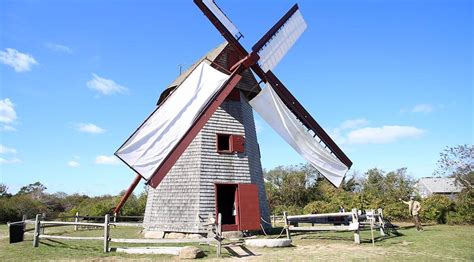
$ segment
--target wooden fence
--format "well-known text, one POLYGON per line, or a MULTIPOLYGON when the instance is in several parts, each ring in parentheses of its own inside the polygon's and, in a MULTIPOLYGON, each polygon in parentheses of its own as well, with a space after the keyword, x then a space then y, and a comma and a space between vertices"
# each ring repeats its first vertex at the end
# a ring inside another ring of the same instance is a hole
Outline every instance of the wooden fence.
POLYGON ((189 239, 133 239, 111 238, 110 233, 111 226, 141 227, 143 223, 121 222, 113 222, 120 218, 125 218, 123 217, 115 217, 108 214, 103 217, 79 216, 78 212, 74 217, 63 217, 59 219, 74 219, 74 221, 47 221, 43 215, 38 214, 34 221, 27 220, 11 223, 9 224, 20 223, 26 224, 30 223, 34 224, 33 247, 39 247, 41 239, 80 240, 92 240, 103 241, 103 252, 111 252, 110 243, 131 243, 154 244, 185 243, 201 243, 210 244, 217 241, 217 256, 221 256, 222 239, 222 217, 220 213, 218 216, 217 223, 209 224, 214 227, 215 233, 215 238, 189 239), (73 226, 74 230, 78 230, 82 227, 91 228, 103 228, 103 235, 98 237, 67 236, 57 235, 45 234, 45 228, 54 227, 58 227, 61 226, 73 226), (98 220, 102 220, 105 222, 80 222, 79 220, 84 218, 98 220))
POLYGON ((285 224, 285 228, 288 239, 291 239, 291 232, 332 231, 354 231, 354 241, 356 244, 360 244, 360 231, 366 229, 370 229, 372 242, 374 245, 374 235, 373 233, 374 229, 379 229, 382 236, 386 235, 384 231, 385 226, 382 209, 374 210, 366 210, 365 214, 363 214, 356 209, 352 209, 352 212, 328 213, 319 214, 299 215, 289 216, 285 211, 283 215, 283 220, 285 224), (299 223, 310 223, 313 225, 300 227, 299 223), (322 225, 315 226, 315 224, 326 224, 322 225))

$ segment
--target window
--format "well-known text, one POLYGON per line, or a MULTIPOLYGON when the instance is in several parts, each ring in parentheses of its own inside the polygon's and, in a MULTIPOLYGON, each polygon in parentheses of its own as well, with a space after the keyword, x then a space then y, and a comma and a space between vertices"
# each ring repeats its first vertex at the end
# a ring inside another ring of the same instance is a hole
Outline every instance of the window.
POLYGON ((244 151, 244 137, 240 135, 221 134, 217 134, 217 140, 216 138, 217 148, 217 152, 220 153, 243 153, 244 151))
POLYGON ((217 134, 217 151, 220 152, 226 152, 230 153, 231 151, 231 146, 230 139, 231 135, 225 134, 217 134))

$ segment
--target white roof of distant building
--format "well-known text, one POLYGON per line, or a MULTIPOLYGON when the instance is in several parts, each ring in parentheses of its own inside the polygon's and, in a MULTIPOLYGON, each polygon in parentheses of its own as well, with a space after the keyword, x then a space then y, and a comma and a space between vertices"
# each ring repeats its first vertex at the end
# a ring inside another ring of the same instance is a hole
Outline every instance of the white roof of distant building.
POLYGON ((419 179, 418 182, 420 185, 424 185, 431 193, 456 193, 460 192, 463 188, 459 183, 456 183, 455 178, 451 178, 431 177, 425 177, 419 179))

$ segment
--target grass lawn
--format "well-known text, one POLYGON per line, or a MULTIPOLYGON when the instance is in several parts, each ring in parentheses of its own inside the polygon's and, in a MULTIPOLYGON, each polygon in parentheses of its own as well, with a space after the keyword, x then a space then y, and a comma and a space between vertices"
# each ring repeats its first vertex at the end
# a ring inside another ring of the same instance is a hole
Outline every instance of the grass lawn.
MULTIPOLYGON (((418 232, 410 226, 403 227, 398 231, 401 235, 381 237, 376 233, 375 247, 373 247, 370 238, 370 231, 364 231, 361 235, 361 245, 353 245, 353 234, 349 232, 306 233, 293 236, 293 247, 277 249, 261 248, 248 248, 249 252, 236 247, 230 247, 229 250, 223 249, 223 260, 290 261, 335 260, 371 260, 394 261, 435 261, 458 260, 474 261, 474 226, 461 226, 433 225, 424 227, 425 232, 418 232), (254 255, 245 256, 250 252, 254 255), (237 257, 236 253, 241 255, 241 258, 237 257)), ((102 241, 42 240, 38 248, 32 248, 32 234, 27 234, 23 243, 9 244, 7 225, 0 225, 0 261, 25 261, 68 260, 121 261, 125 260, 144 261, 163 261, 178 260, 177 257, 158 255, 129 255, 115 252, 103 253, 102 241)), ((102 230, 73 231, 71 227, 46 228, 46 234, 61 234, 71 236, 102 236, 102 230)), ((111 238, 142 238, 139 228, 116 228, 111 230, 111 238)), ((206 253, 205 260, 216 260, 215 247, 195 244, 206 253)), ((133 246, 129 244, 112 243, 112 248, 117 247, 133 246)), ((143 244, 135 244, 134 246, 147 246, 143 244)))

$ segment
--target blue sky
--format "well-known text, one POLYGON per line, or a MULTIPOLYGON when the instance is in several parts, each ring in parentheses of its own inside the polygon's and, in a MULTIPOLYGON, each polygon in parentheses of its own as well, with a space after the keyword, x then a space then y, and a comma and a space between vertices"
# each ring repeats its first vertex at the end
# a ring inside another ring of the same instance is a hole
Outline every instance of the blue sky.
MULTIPOLYGON (((115 151, 153 109, 161 92, 178 74, 178 63, 187 66, 224 40, 191 1, 7 1, 0 1, 0 180, 14 192, 26 184, 40 181, 48 187, 48 191, 81 192, 94 195, 115 194, 127 187, 136 175, 112 156, 115 151)), ((312 115, 336 140, 354 162, 352 170, 362 172, 374 166, 390 171, 405 166, 413 177, 430 176, 435 168, 439 153, 444 147, 473 142, 473 5, 471 1, 298 1, 309 28, 274 71, 312 115)), ((293 1, 230 1, 220 0, 219 4, 244 35, 243 44, 248 48, 290 8, 293 1)), ((304 161, 256 115, 263 167, 268 169, 280 165, 296 164, 304 161)))

